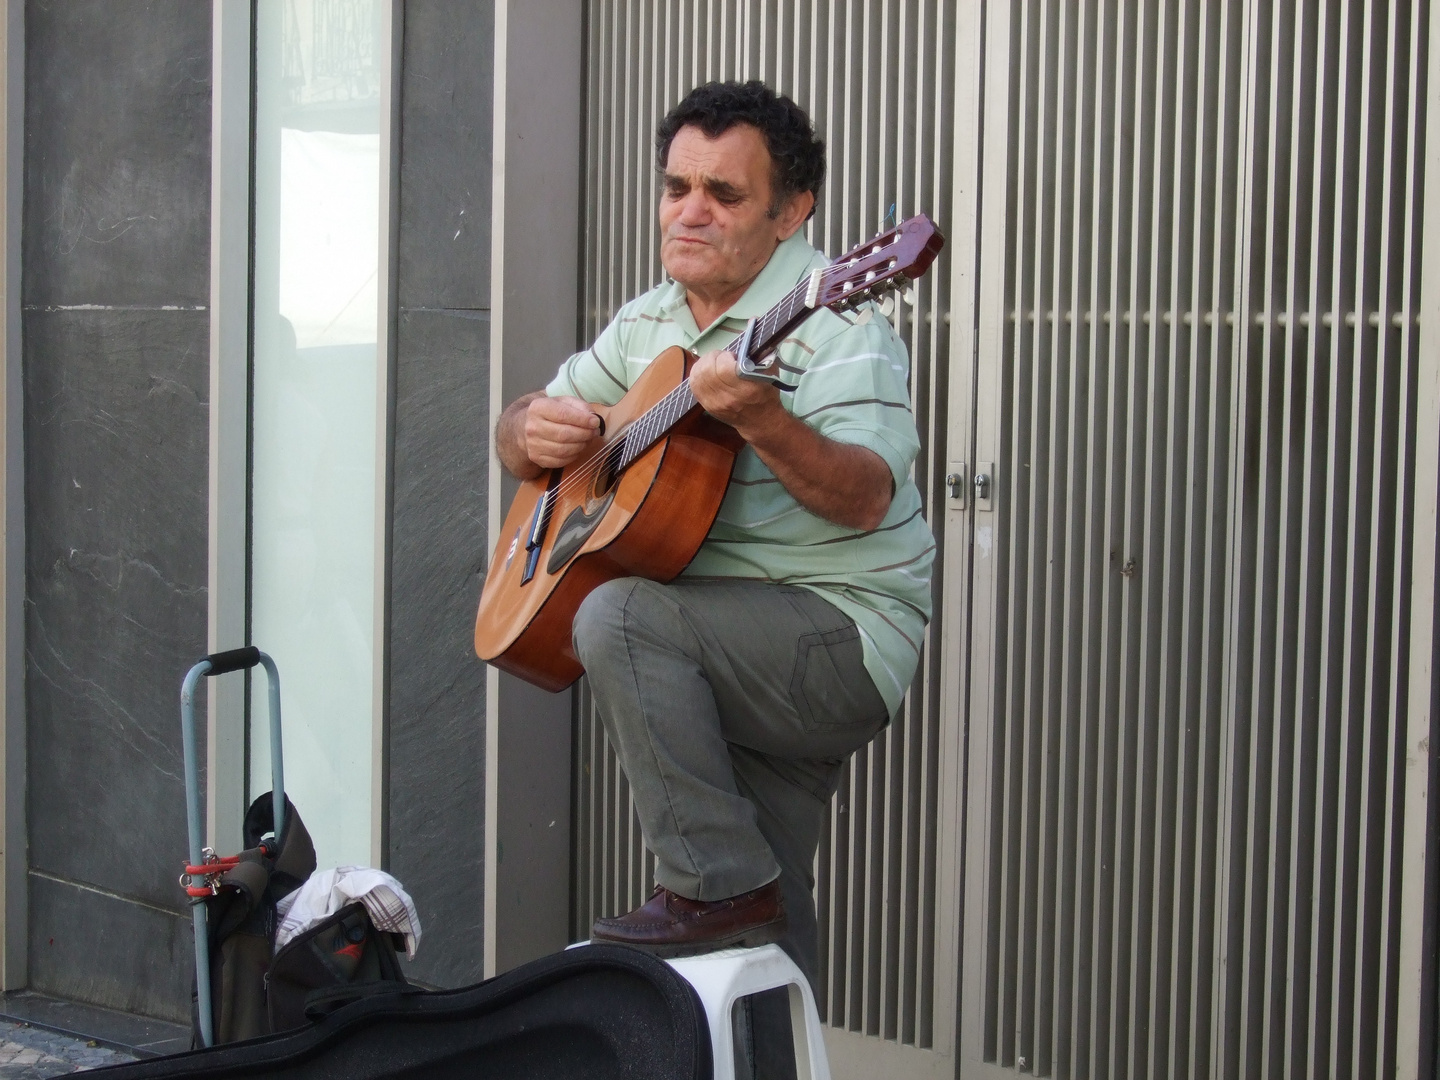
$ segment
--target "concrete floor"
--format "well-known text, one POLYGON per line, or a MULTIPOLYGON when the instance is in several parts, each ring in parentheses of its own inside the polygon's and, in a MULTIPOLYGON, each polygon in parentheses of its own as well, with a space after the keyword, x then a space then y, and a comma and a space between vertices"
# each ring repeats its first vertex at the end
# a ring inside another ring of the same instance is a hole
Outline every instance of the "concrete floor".
POLYGON ((50 997, 29 991, 13 991, 0 995, 0 1080, 36 1080, 190 1049, 190 1032, 188 1027, 50 997))
POLYGON ((135 1060, 135 1055, 99 1044, 95 1041, 63 1035, 21 1023, 0 1020, 0 1080, 37 1080, 135 1060))

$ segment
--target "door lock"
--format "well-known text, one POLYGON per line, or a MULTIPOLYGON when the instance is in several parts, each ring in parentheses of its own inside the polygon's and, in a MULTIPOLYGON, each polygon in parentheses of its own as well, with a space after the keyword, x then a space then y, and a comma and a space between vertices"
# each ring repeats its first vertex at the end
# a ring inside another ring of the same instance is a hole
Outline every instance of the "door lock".
POLYGON ((978 462, 976 468, 976 472, 973 479, 975 498, 975 509, 982 512, 993 510, 994 478, 994 464, 990 462, 978 462))
POLYGON ((951 462, 951 469, 944 478, 947 495, 954 509, 964 509, 966 501, 968 470, 965 462, 951 462))

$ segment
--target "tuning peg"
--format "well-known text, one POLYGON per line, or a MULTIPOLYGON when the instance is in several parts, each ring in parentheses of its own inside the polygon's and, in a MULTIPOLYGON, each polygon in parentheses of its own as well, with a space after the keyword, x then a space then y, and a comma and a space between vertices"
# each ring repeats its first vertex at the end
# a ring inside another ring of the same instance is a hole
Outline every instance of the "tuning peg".
POLYGON ((879 306, 882 314, 887 318, 891 316, 895 309, 895 303, 893 294, 888 293, 879 301, 879 306))
POLYGON ((907 286, 902 293, 902 298, 906 304, 912 307, 916 305, 916 294, 913 286, 907 286))

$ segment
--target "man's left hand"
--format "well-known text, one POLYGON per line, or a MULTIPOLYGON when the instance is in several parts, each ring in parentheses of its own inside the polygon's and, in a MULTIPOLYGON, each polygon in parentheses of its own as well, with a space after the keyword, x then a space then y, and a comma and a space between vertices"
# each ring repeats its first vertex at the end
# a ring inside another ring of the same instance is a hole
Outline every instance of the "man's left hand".
POLYGON ((740 378, 732 353, 715 351, 703 355, 691 369, 690 384, 697 402, 711 415, 735 428, 803 508, 833 523, 866 531, 879 527, 888 510, 895 487, 889 467, 881 457, 869 448, 832 441, 791 415, 781 401, 779 390, 770 383, 740 378))
POLYGON ((693 366, 690 373, 691 388, 698 403, 711 415, 734 428, 749 442, 756 441, 752 437, 790 418, 780 400, 779 391, 770 383, 740 377, 734 354, 716 350, 703 355, 693 366))

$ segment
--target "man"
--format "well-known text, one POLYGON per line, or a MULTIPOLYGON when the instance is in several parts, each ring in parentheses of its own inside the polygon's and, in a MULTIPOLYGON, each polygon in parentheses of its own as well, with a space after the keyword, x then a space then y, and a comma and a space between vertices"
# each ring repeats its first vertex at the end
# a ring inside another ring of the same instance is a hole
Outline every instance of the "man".
POLYGON ((804 323, 778 350, 794 393, 738 377, 734 356, 720 349, 825 261, 802 237, 824 174, 823 146, 798 105, 753 82, 703 85, 690 93, 660 124, 655 142, 663 175, 661 260, 671 280, 627 304, 590 349, 572 356, 545 389, 507 407, 496 430, 497 451, 509 471, 524 479, 573 462, 599 428, 589 403, 615 403, 654 356, 676 343, 702 355, 690 373, 695 399, 745 439, 725 500, 708 538, 687 571, 669 586, 633 577, 607 583, 589 595, 574 619, 574 641, 607 731, 629 780, 647 844, 657 856, 657 892, 634 913, 595 921, 592 939, 632 944, 669 956, 779 940, 813 982, 819 966, 812 868, 824 814, 845 758, 888 724, 913 676, 929 605, 934 544, 908 471, 919 446, 907 391, 908 358, 903 344, 873 307, 857 317, 821 311, 804 323))

